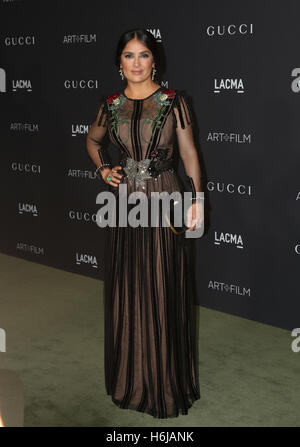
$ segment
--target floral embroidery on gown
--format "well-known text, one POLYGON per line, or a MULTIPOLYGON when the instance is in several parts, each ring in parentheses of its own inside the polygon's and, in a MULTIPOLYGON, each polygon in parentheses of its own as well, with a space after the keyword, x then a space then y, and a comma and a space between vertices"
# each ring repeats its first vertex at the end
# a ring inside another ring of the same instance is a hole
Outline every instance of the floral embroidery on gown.
MULTIPOLYGON (((197 341, 195 318, 195 297, 190 286, 191 280, 186 237, 173 234, 169 227, 158 226, 154 227, 107 227, 107 235, 104 249, 105 271, 105 354, 104 358, 106 391, 118 407, 147 413, 157 418, 175 417, 180 414, 187 414, 194 401, 200 398, 200 390, 197 372, 197 341)), ((134 191, 142 191, 150 198, 152 192, 183 192, 183 185, 174 168, 176 157, 181 157, 193 195, 201 191, 201 175, 198 154, 194 143, 192 113, 184 91, 160 87, 145 99, 130 99, 123 92, 101 97, 98 115, 90 127, 87 137, 87 149, 90 155, 97 149, 102 163, 111 163, 109 155, 101 143, 107 131, 112 143, 119 148, 123 177, 118 187, 108 186, 115 195, 118 209, 119 187, 126 182, 128 195, 134 191), (139 170, 144 173, 138 178, 130 174, 139 170)))

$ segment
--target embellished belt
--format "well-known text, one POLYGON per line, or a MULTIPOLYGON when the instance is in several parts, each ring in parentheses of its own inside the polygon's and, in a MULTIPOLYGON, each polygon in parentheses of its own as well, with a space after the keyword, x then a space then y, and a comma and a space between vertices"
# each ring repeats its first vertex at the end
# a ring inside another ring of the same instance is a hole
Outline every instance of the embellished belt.
POLYGON ((137 186, 141 185, 144 190, 145 188, 145 181, 154 177, 157 181, 157 177, 164 171, 169 171, 174 172, 175 166, 174 159, 171 158, 166 160, 156 160, 148 158, 139 161, 128 157, 123 159, 119 162, 125 172, 124 176, 128 178, 130 185, 132 185, 134 180, 135 180, 137 186))

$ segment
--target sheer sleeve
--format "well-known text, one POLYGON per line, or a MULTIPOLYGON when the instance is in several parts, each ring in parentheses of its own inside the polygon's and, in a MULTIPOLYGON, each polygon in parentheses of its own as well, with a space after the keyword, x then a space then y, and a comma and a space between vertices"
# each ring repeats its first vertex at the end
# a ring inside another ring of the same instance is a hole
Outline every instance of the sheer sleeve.
POLYGON ((193 133, 193 121, 191 109, 187 99, 185 93, 181 91, 177 91, 174 103, 174 112, 176 120, 176 131, 178 143, 179 153, 184 165, 185 172, 187 176, 194 198, 197 192, 203 192, 202 184, 201 171, 197 148, 196 149, 193 133))
POLYGON ((87 135, 86 142, 86 147, 89 155, 92 160, 97 167, 107 163, 111 168, 111 163, 110 159, 107 154, 106 150, 103 146, 103 140, 107 132, 108 127, 107 120, 108 112, 106 100, 106 96, 102 96, 100 103, 99 109, 95 121, 91 125, 87 135))

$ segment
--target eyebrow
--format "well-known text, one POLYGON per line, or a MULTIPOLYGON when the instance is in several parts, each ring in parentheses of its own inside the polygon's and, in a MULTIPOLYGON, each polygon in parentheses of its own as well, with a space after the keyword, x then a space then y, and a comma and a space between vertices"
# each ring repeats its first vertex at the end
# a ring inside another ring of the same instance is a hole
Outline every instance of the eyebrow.
MULTIPOLYGON (((140 51, 140 53, 147 53, 145 52, 150 53, 150 51, 148 50, 143 50, 145 51, 140 51)), ((130 54, 134 53, 129 51, 124 51, 124 53, 132 53, 130 54)))

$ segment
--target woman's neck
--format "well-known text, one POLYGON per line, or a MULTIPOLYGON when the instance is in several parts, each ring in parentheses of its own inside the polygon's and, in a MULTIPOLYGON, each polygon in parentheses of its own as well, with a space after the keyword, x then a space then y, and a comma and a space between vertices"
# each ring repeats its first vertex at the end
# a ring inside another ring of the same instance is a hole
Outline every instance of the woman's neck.
POLYGON ((138 99, 139 98, 147 97, 160 87, 160 85, 153 82, 152 84, 147 83, 147 85, 139 83, 131 83, 129 81, 124 91, 126 95, 127 96, 134 99, 134 98, 138 99))

